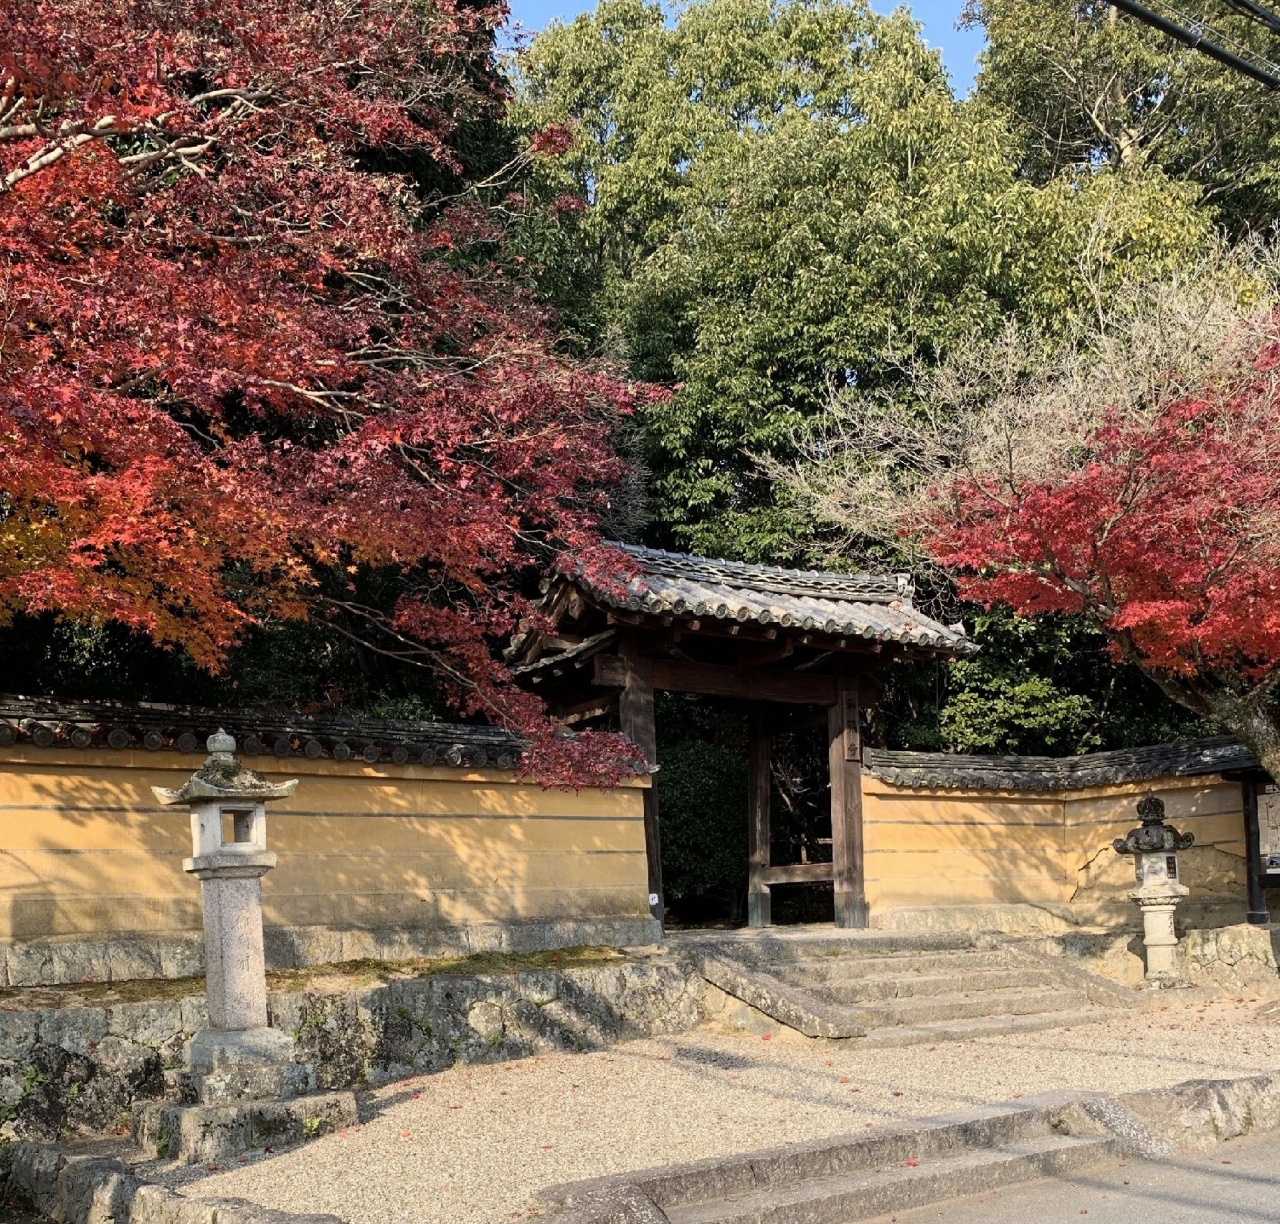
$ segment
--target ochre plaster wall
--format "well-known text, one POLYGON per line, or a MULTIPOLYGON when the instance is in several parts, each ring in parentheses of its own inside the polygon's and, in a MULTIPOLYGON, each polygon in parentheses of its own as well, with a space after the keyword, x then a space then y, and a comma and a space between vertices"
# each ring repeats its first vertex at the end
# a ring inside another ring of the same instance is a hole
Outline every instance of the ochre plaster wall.
POLYGON ((1182 881, 1191 888, 1191 903, 1239 905, 1243 914, 1245 878, 1241 785, 1218 777, 1178 779, 1067 792, 1009 792, 911 789, 896 787, 863 774, 863 807, 867 895, 872 912, 903 907, 1028 904, 1075 910, 1077 918, 1102 917, 1132 905, 1125 894, 1134 887, 1133 860, 1113 852, 1111 842, 1139 823, 1135 804, 1150 788, 1165 801, 1167 817, 1178 829, 1195 833, 1195 847, 1181 856, 1182 881))
MULTIPOLYGON (((264 757, 250 763, 273 779, 297 777, 301 782, 293 798, 268 804, 268 839, 280 863, 263 881, 264 916, 267 926, 414 928, 581 918, 642 918, 648 915, 641 784, 571 793, 519 781, 509 772, 264 757)), ((0 940, 200 929, 199 884, 180 867, 192 850, 187 810, 161 807, 150 793, 153 785, 177 787, 201 764, 203 754, 0 748, 0 940)))

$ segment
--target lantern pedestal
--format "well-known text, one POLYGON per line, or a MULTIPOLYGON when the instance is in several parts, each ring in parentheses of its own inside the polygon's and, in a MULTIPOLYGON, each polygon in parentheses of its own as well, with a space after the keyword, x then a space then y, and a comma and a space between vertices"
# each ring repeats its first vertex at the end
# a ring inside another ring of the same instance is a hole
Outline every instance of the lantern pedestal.
POLYGON ((1155 983, 1168 984, 1178 980, 1175 957, 1178 940, 1175 928, 1175 911, 1178 904, 1190 892, 1185 886, 1169 884, 1162 886, 1132 890, 1129 895, 1141 908, 1144 928, 1144 941, 1147 980, 1155 983))
POLYGON ((165 1073, 166 1101, 146 1104, 135 1113, 134 1138, 159 1155, 191 1163, 217 1161, 266 1143, 279 1146, 357 1123, 354 1094, 345 1091, 316 1095, 315 1066, 297 1061, 294 1040, 287 1033, 269 1027, 261 903, 261 878, 276 865, 276 855, 267 850, 265 801, 289 796, 298 783, 270 784, 237 761, 234 740, 222 731, 208 739, 209 759, 179 792, 154 788, 161 803, 190 807, 193 856, 183 862, 184 870, 200 880, 204 930, 207 1007, 210 1027, 195 1034, 184 1048, 185 1067, 165 1073))

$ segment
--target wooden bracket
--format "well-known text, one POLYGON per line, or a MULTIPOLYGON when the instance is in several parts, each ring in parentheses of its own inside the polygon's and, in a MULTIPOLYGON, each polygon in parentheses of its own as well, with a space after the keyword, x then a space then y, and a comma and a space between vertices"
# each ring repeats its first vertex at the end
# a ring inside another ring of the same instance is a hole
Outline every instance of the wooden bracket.
POLYGON ((627 682, 628 667, 625 659, 616 655, 599 654, 593 657, 593 684, 603 687, 624 687, 627 682))

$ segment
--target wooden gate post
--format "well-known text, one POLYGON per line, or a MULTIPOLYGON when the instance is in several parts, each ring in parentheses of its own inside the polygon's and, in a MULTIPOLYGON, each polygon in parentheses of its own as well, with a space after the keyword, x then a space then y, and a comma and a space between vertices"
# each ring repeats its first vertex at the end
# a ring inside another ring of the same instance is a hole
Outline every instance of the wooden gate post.
POLYGON ((828 710, 829 764, 834 882, 834 923, 837 928, 865 928, 870 924, 865 892, 862 813, 860 707, 857 680, 842 675, 837 681, 837 701, 828 710))
POLYGON ((771 925, 771 891, 762 874, 770 867, 771 841, 770 801, 771 793, 771 741, 764 729, 764 709, 759 702, 751 707, 748 752, 748 847, 749 851, 748 922, 749 927, 765 927, 771 925))
MULTIPOLYGON (((641 653, 635 633, 624 633, 621 637, 619 653, 626 662, 625 682, 620 693, 619 708, 620 728, 623 734, 641 749, 650 765, 656 765, 656 732, 652 659, 641 653)), ((648 881, 648 899, 651 913, 661 924, 664 912, 658 802, 657 789, 652 785, 643 792, 644 820, 648 881)))

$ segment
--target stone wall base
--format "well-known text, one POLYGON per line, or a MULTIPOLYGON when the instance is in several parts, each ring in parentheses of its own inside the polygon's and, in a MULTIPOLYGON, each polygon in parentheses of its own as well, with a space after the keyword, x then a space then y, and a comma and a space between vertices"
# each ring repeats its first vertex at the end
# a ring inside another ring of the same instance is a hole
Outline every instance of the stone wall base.
MULTIPOLYGON (((1271 997, 1280 995, 1280 969, 1277 964, 1276 947, 1280 945, 1280 928, 1241 923, 1229 926, 1184 930, 1174 953, 1177 979, 1209 989, 1228 990, 1245 989, 1271 997)), ((1075 929, 1026 940, 1031 946, 1124 986, 1135 987, 1144 983, 1145 963, 1141 931, 1122 932, 1075 929)))
MULTIPOLYGON (((584 946, 634 947, 657 944, 662 937, 660 925, 651 916, 607 919, 553 920, 513 924, 477 924, 461 927, 359 929, 323 927, 266 927, 264 933, 267 969, 309 967, 364 959, 390 961, 470 955, 485 952, 523 953, 584 946)), ((202 934, 196 930, 168 934, 124 933, 103 937, 64 936, 40 940, 0 942, 0 986, 32 986, 199 976, 204 971, 202 934)))
POLYGON ((129 1168, 117 1160, 70 1155, 54 1147, 22 1142, 0 1145, 0 1192, 24 1201, 43 1215, 62 1224, 343 1224, 339 1217, 328 1215, 304 1215, 270 1210, 245 1200, 188 1198, 167 1188, 141 1181, 129 1168))
MULTIPOLYGON (((706 1019, 705 984, 689 964, 674 957, 652 957, 585 967, 503 974, 396 979, 342 992, 302 991, 269 995, 270 1026, 293 1039, 299 1061, 315 1067, 315 1088, 328 1092, 378 1084, 463 1063, 505 1061, 542 1051, 596 1048, 619 1040, 692 1029, 706 1019)), ((109 1005, 0 1011, 0 1150, 5 1138, 49 1140, 64 1134, 102 1133, 128 1123, 130 1113, 165 1096, 165 1070, 180 1067, 185 1041, 209 1025, 204 996, 109 1005)))
MULTIPOLYGON (((955 932, 980 932, 1011 935, 1063 934, 1083 929, 1102 929, 1117 934, 1142 931, 1140 910, 1128 899, 1104 902, 1022 903, 897 907, 872 912, 871 924, 874 929, 910 933, 955 932)), ((1199 901, 1192 899, 1181 903, 1176 914, 1179 930, 1230 927, 1244 922, 1245 912, 1243 900, 1199 901)))

